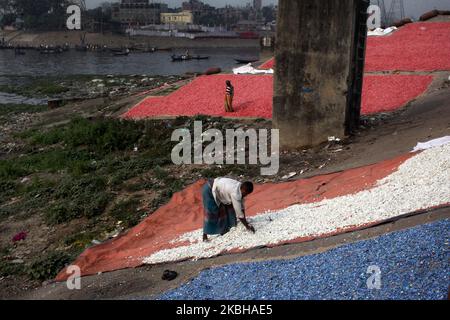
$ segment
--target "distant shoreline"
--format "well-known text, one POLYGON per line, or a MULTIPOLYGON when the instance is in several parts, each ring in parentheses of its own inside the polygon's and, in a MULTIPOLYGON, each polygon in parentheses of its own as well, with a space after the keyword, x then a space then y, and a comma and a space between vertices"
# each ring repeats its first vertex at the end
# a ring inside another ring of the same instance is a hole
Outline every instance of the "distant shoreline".
POLYGON ((85 33, 81 31, 67 31, 45 32, 19 31, 0 31, 0 39, 2 38, 14 45, 25 46, 54 45, 63 45, 67 43, 72 47, 81 44, 81 40, 84 34, 86 34, 85 43, 88 44, 112 47, 120 47, 136 45, 146 45, 163 49, 200 48, 259 48, 260 44, 258 39, 223 39, 217 38, 199 39, 191 40, 191 39, 167 37, 148 37, 142 36, 132 37, 109 33, 85 33))

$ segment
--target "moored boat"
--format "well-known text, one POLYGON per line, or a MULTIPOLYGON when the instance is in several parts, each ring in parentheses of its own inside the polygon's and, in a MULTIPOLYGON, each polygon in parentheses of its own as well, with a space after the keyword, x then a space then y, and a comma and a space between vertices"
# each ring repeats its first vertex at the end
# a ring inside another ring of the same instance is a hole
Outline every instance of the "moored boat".
POLYGON ((233 59, 238 63, 240 64, 244 64, 253 63, 259 61, 259 59, 252 59, 238 58, 233 59))
POLYGON ((198 60, 206 60, 210 58, 209 56, 202 56, 198 55, 196 56, 184 55, 172 55, 172 57, 171 57, 173 62, 181 61, 198 60))
POLYGON ((113 55, 116 56, 128 56, 130 52, 129 48, 128 50, 127 48, 126 50, 118 52, 113 52, 113 55))

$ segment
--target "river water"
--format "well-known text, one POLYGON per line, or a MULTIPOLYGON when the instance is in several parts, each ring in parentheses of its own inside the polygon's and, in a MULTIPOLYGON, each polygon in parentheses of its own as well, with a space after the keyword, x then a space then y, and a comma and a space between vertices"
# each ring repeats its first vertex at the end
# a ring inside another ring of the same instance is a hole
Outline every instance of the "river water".
POLYGON ((133 53, 128 56, 114 56, 110 53, 84 52, 71 51, 54 55, 45 55, 33 50, 27 50, 25 55, 15 55, 13 50, 0 50, 0 75, 41 76, 49 75, 53 76, 58 75, 130 75, 134 74, 159 75, 178 75, 190 72, 203 72, 212 67, 219 67, 224 71, 230 71, 237 66, 235 58, 243 57, 248 58, 259 57, 259 48, 228 48, 226 49, 193 49, 189 52, 193 55, 203 55, 210 56, 210 60, 194 60, 182 62, 171 62, 171 55, 184 53, 182 51, 168 52, 161 51, 153 53, 133 53))
POLYGON ((32 98, 26 97, 19 95, 2 92, 0 92, 0 104, 19 104, 38 105, 42 105, 47 103, 48 99, 40 98, 32 98))

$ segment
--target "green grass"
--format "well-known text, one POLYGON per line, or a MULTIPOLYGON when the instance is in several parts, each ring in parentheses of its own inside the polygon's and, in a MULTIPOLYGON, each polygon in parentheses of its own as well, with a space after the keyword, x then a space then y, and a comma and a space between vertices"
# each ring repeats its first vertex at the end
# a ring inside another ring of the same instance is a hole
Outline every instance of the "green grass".
POLYGON ((0 220, 7 217, 14 215, 17 219, 22 218, 26 218, 33 214, 39 213, 45 211, 53 197, 55 188, 57 185, 56 181, 41 179, 36 177, 27 183, 22 183, 8 180, 3 183, 10 186, 10 188, 6 190, 0 191, 0 220), (14 196, 19 199, 10 203, 6 202, 14 196))
POLYGON ((70 262, 73 257, 67 253, 55 251, 47 253, 32 262, 27 268, 27 272, 29 276, 33 279, 38 280, 44 280, 51 279, 55 278, 59 271, 60 271, 70 262))
POLYGON ((0 277, 9 276, 13 276, 22 275, 26 274, 26 270, 24 266, 21 264, 15 264, 10 261, 4 260, 0 260, 0 277))
POLYGON ((95 170, 95 166, 92 162, 96 160, 96 155, 83 150, 78 151, 74 150, 54 149, 38 153, 29 154, 22 157, 4 160, 0 160, 0 178, 5 179, 15 179, 35 173, 39 172, 54 173, 65 170, 75 175, 79 175, 91 172, 95 170))
POLYGON ((49 81, 40 81, 35 85, 34 90, 35 93, 46 95, 51 95, 60 94, 68 91, 69 89, 65 87, 58 84, 53 83, 49 81))
POLYGON ((90 231, 83 231, 72 234, 66 237, 63 241, 63 242, 65 246, 69 246, 74 251, 74 255, 78 255, 80 253, 87 247, 91 245, 92 245, 92 241, 100 236, 101 236, 101 232, 94 229, 96 228, 94 227, 93 226, 94 230, 90 231))
POLYGON ((223 165, 222 167, 214 166, 207 168, 199 169, 195 171, 200 173, 202 177, 207 178, 212 178, 231 175, 238 176, 242 176, 240 175, 247 176, 258 175, 259 168, 257 166, 247 165, 223 165))
MULTIPOLYGON (((181 189, 182 182, 171 178, 166 180, 167 173, 162 167, 171 163, 170 154, 173 144, 170 139, 172 127, 154 123, 125 121, 116 119, 94 119, 90 120, 78 118, 73 120, 68 124, 44 131, 30 130, 16 136, 27 144, 23 155, 0 159, 0 199, 5 203, 0 208, 0 220, 21 211, 25 217, 34 212, 44 214, 45 221, 52 225, 64 223, 81 217, 94 218, 104 213, 107 206, 115 197, 113 193, 126 189, 125 182, 153 169, 159 174, 167 188, 166 193, 171 194, 181 189), (35 176, 55 176, 54 181, 42 181, 35 176), (34 182, 20 183, 24 176, 32 178, 34 182), (5 204, 14 196, 20 200, 5 204), (137 147, 138 151, 133 150, 137 147)), ((137 219, 133 218, 129 224, 137 223, 137 219)), ((142 186, 135 186, 135 190, 142 190, 142 186)))
POLYGON ((15 183, 17 182, 11 180, 7 180, 1 179, 0 182, 0 203, 4 202, 6 200, 10 197, 14 195, 16 192, 17 187, 18 189, 18 183, 15 183))
POLYGON ((75 257, 71 254, 58 251, 49 251, 27 264, 24 263, 16 264, 7 258, 11 252, 11 248, 4 248, 0 250, 0 277, 9 276, 27 276, 32 279, 41 281, 45 280, 54 279, 58 273, 60 271, 75 257))
POLYGON ((164 180, 168 178, 169 174, 166 170, 162 169, 160 166, 156 166, 153 171, 154 176, 158 179, 160 180, 164 180))
POLYGON ((19 86, 15 85, 4 85, 0 86, 0 91, 8 93, 31 97, 32 96, 46 96, 57 95, 69 91, 70 89, 59 84, 54 81, 50 80, 35 80, 30 83, 26 85, 19 86))
MULTIPOLYGON (((153 208, 166 202, 186 185, 184 180, 172 175, 166 166, 171 164, 170 154, 175 142, 170 141, 172 131, 178 127, 188 126, 191 120, 181 118, 171 122, 136 122, 113 119, 86 119, 78 118, 65 125, 43 131, 31 130, 17 136, 27 144, 25 154, 0 160, 0 200, 6 204, 0 205, 0 219, 22 211, 25 218, 34 212, 43 214, 47 223, 52 225, 64 223, 82 217, 90 219, 102 215, 117 193, 122 191, 133 192, 152 189, 158 193, 158 198, 154 200, 153 208), (127 182, 145 173, 151 173, 158 183, 144 179, 133 182, 127 182), (27 176, 33 179, 32 183, 21 183, 22 178, 27 176), (53 180, 36 178, 36 176, 54 176, 53 180), (14 195, 20 201, 8 202, 14 195)), ((258 168, 254 166, 226 166, 214 167, 196 170, 205 178, 232 175, 249 175, 258 168)), ((138 222, 137 215, 130 218, 130 226, 138 222)), ((205 120, 205 117, 199 116, 195 120, 205 120)))
MULTIPOLYGON (((104 241, 117 227, 117 222, 122 221, 121 226, 127 229, 137 225, 143 217, 167 203, 174 194, 182 189, 200 174, 204 178, 232 175, 252 175, 258 166, 223 165, 191 170, 182 179, 172 165, 171 152, 176 143, 169 140, 174 129, 181 128, 191 128, 194 120, 217 122, 217 128, 224 128, 228 122, 219 119, 199 116, 194 119, 184 117, 166 121, 131 122, 118 119, 74 119, 66 124, 48 129, 30 130, 14 135, 20 142, 21 149, 14 154, 4 155, 0 159, 0 220, 2 224, 10 217, 14 217, 14 221, 21 221, 36 215, 56 230, 73 230, 53 240, 44 254, 37 253, 27 259, 34 261, 24 264, 12 264, 8 257, 0 261, 0 275, 28 275, 31 279, 44 280, 53 278, 66 264, 90 245, 93 239, 104 241), (153 200, 145 209, 141 209, 144 191, 150 191, 153 200)), ((29 110, 29 106, 22 106, 13 110, 29 110)))
POLYGON ((22 157, 0 160, 0 178, 7 179, 17 178, 37 172, 48 172, 53 173, 64 170, 76 176, 94 172, 98 170, 123 177, 118 179, 122 181, 140 173, 154 162, 168 163, 169 157, 161 153, 168 149, 155 146, 147 149, 145 154, 140 155, 141 158, 117 155, 116 152, 131 152, 143 137, 145 133, 145 125, 128 121, 112 120, 103 120, 92 121, 84 119, 75 119, 68 125, 52 129, 46 132, 32 131, 22 133, 19 137, 28 141, 35 150, 44 147, 44 151, 28 153, 22 157))
POLYGON ((22 275, 26 274, 26 270, 24 265, 22 264, 15 264, 9 259, 7 258, 9 257, 11 252, 11 248, 4 247, 0 249, 0 277, 9 276, 13 276, 22 275))
POLYGON ((140 222, 141 218, 144 212, 138 209, 140 204, 139 198, 130 198, 132 199, 123 200, 117 203, 111 211, 110 214, 117 222, 122 220, 122 225, 126 228, 132 227, 136 225, 140 222))
POLYGON ((15 114, 26 113, 37 113, 42 112, 48 110, 48 106, 46 105, 38 105, 18 104, 0 104, 0 117, 5 116, 10 116, 15 114))
POLYGON ((96 176, 86 175, 79 179, 66 178, 61 181, 54 193, 54 202, 46 212, 45 217, 47 224, 58 224, 70 221, 76 218, 84 217, 91 218, 95 217, 103 213, 111 199, 111 195, 105 191, 107 185, 104 178, 96 176))
POLYGON ((132 150, 135 144, 142 136, 143 125, 132 121, 123 121, 112 119, 100 119, 93 121, 81 118, 73 120, 68 126, 59 127, 43 133, 39 132, 35 132, 30 134, 31 143, 42 145, 50 145, 58 143, 62 143, 71 149, 84 146, 89 150, 104 154, 115 151, 132 150))

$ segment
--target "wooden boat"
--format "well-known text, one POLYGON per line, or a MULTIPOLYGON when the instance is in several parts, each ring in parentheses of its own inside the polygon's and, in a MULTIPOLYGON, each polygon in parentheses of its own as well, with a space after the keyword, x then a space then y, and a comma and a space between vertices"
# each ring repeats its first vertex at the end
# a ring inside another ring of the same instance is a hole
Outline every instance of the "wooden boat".
POLYGON ((192 58, 192 59, 197 60, 207 60, 211 57, 207 56, 195 56, 193 57, 192 58))
POLYGON ((61 48, 43 48, 45 49, 41 49, 40 52, 42 54, 59 54, 63 52, 63 49, 61 48))
POLYGON ((200 56, 180 55, 172 55, 172 57, 171 57, 173 62, 183 61, 196 60, 206 60, 210 58, 209 56, 200 56))
POLYGON ((114 52, 113 55, 116 56, 128 56, 130 52, 130 51, 131 50, 127 49, 124 51, 118 52, 114 52))
POLYGON ((76 45, 75 50, 77 51, 84 52, 88 50, 88 49, 86 45, 76 45))
POLYGON ((152 53, 156 52, 157 49, 154 47, 150 47, 146 48, 132 48, 131 50, 135 51, 133 52, 142 53, 152 53))
POLYGON ((125 51, 127 49, 121 48, 110 48, 109 50, 114 53, 120 53, 125 51))
POLYGON ((238 63, 240 64, 244 64, 253 63, 259 61, 259 59, 241 59, 235 58, 237 59, 233 59, 238 63))

